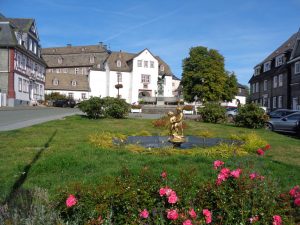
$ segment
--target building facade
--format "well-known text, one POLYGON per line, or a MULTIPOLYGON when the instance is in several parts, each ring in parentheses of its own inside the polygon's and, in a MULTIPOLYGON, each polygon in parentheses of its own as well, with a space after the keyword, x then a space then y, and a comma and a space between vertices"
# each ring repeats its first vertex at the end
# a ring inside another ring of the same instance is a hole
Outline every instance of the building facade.
POLYGON ((242 105, 246 104, 247 97, 249 96, 248 90, 246 86, 239 83, 238 84, 238 92, 237 94, 232 101, 228 102, 224 102, 220 104, 223 106, 230 107, 239 107, 237 106, 242 105))
POLYGON ((296 109, 300 109, 300 67, 300 52, 299 48, 300 32, 294 34, 273 52, 263 61, 254 67, 254 73, 252 77, 249 81, 250 87, 250 100, 262 106, 267 107, 267 109, 271 111, 279 108, 296 109))
POLYGON ((7 18, 0 14, 0 94, 0 106, 7 106, 14 107, 12 106, 35 104, 40 100, 44 100, 45 74, 46 63, 41 59, 41 47, 39 43, 39 38, 36 25, 34 19, 11 18, 7 18))
POLYGON ((83 100, 92 96, 103 97, 119 97, 124 99, 129 103, 136 103, 144 97, 173 97, 172 90, 172 73, 169 67, 163 60, 158 57, 153 55, 147 48, 136 54, 129 53, 121 51, 115 52, 107 50, 105 45, 101 43, 99 45, 85 46, 70 46, 58 48, 47 48, 42 50, 42 54, 43 58, 47 64, 46 79, 46 93, 59 92, 79 101, 83 100))

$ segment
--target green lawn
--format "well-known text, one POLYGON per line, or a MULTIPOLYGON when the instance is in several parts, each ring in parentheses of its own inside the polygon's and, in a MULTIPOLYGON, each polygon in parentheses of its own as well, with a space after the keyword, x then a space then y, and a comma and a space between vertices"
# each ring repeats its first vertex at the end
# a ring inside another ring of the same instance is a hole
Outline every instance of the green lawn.
MULTIPOLYGON (((103 131, 116 132, 128 135, 133 135, 143 131, 148 131, 157 136, 162 130, 152 126, 152 120, 132 119, 116 120, 112 119, 90 120, 76 116, 61 120, 53 121, 27 128, 6 132, 0 132, 0 200, 4 200, 21 175, 22 179, 22 188, 31 188, 36 186, 48 189, 51 196, 60 188, 65 188, 75 183, 80 183, 86 185, 95 185, 119 175, 122 168, 126 167, 135 174, 147 165, 154 174, 159 174, 163 169, 167 170, 169 175, 175 177, 183 171, 196 170, 199 182, 209 179, 215 179, 215 175, 212 169, 212 163, 215 159, 200 156, 178 155, 172 155, 168 156, 131 153, 121 149, 117 151, 108 149, 99 149, 88 143, 89 135, 103 131), (22 175, 24 170, 28 171, 27 176, 22 175)), ((226 160, 226 164, 233 167, 242 164, 246 165, 266 176, 272 176, 278 183, 283 190, 287 190, 292 186, 300 183, 300 139, 262 130, 254 130, 236 127, 229 125, 210 124, 191 121, 187 121, 188 127, 185 132, 186 136, 207 130, 219 137, 227 138, 232 134, 255 132, 263 137, 272 147, 263 158, 255 155, 239 158, 231 158, 226 160)))

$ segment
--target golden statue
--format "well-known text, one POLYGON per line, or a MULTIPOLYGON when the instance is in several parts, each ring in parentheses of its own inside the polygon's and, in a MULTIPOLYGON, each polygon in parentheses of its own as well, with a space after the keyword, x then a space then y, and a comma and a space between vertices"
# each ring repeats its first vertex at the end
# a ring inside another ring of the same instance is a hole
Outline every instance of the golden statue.
POLYGON ((185 142, 185 139, 183 133, 183 125, 182 127, 183 119, 183 108, 178 106, 176 109, 176 113, 175 115, 172 111, 168 112, 169 120, 170 124, 169 133, 170 136, 169 141, 173 143, 175 147, 176 146, 180 146, 181 143, 185 142))

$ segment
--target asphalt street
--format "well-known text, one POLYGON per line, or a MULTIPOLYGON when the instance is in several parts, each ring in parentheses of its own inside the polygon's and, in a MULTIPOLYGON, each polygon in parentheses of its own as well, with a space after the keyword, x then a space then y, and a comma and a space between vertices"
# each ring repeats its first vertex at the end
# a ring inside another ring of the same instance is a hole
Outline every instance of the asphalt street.
POLYGON ((19 107, 12 108, 4 107, 0 109, 0 131, 5 131, 17 129, 26 127, 45 122, 53 120, 60 119, 67 116, 78 114, 82 114, 80 110, 76 108, 63 108, 41 107, 19 107))

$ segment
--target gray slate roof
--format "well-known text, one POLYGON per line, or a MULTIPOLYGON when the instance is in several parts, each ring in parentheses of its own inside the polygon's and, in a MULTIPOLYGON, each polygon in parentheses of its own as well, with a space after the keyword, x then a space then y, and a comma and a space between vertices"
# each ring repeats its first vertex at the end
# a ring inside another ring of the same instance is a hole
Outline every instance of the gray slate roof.
POLYGON ((90 91, 88 79, 88 76, 84 75, 64 74, 48 73, 46 77, 45 88, 47 90, 58 90, 77 91, 90 91), (60 82, 59 83, 56 87, 56 85, 53 85, 53 80, 56 79, 60 82), (72 86, 72 82, 73 80, 77 82, 77 84, 76 86, 72 86))
POLYGON ((13 31, 13 28, 11 24, 7 22, 1 22, 0 20, 0 46, 11 47, 11 46, 15 46, 17 45, 17 41, 15 35, 13 31))
POLYGON ((182 80, 180 79, 174 75, 172 75, 172 79, 175 80, 180 80, 178 81, 182 80))

